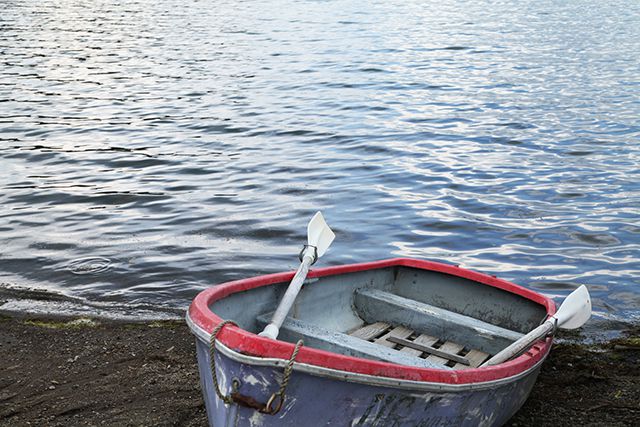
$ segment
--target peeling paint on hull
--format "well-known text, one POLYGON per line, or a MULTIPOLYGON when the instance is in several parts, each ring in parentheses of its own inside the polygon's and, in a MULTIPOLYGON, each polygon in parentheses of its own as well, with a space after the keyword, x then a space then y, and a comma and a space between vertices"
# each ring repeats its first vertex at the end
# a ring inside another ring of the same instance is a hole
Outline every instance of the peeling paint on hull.
MULTIPOLYGON (((197 338, 197 351, 201 381, 210 426, 298 426, 305 425, 396 426, 499 426, 504 424, 525 402, 536 380, 540 365, 511 381, 505 381, 491 388, 450 391, 429 391, 371 385, 320 376, 294 370, 287 391, 284 406, 277 415, 262 414, 253 409, 236 405, 225 405, 215 394, 211 375, 208 343, 197 338)), ((229 385, 234 378, 240 381, 240 393, 265 403, 273 392, 277 391, 283 374, 282 367, 263 366, 237 361, 217 351, 216 362, 219 378, 225 377, 223 393, 230 393, 229 385)))

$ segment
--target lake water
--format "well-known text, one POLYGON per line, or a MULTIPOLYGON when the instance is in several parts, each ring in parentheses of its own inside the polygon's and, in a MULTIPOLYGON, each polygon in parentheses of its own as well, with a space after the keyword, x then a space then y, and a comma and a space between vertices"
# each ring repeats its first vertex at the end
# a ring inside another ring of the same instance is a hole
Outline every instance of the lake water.
POLYGON ((95 303, 184 309, 197 292, 216 283, 295 268, 310 216, 321 209, 338 237, 318 267, 402 256, 442 261, 496 275, 560 299, 582 283, 590 287, 598 319, 640 320, 640 3, 633 1, 505 1, 501 2, 349 1, 42 1, 0 1, 0 283, 52 290, 95 303))

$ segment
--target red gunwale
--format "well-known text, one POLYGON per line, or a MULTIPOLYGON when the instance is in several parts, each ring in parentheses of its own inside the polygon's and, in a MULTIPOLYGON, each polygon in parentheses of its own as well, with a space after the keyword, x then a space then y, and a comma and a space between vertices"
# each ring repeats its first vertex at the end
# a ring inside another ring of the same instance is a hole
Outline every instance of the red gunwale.
MULTIPOLYGON (((509 377, 528 370, 544 358, 550 350, 553 338, 547 338, 536 343, 524 354, 508 362, 495 366, 463 370, 444 370, 412 367, 342 355, 302 346, 295 362, 308 364, 342 371, 407 380, 453 384, 469 384, 496 380, 509 377)), ((444 273, 464 278, 519 295, 545 307, 549 316, 556 312, 555 303, 549 298, 523 287, 495 277, 450 265, 429 261, 404 258, 395 258, 386 260, 317 269, 309 272, 308 278, 335 275, 396 266, 403 266, 444 273)), ((296 272, 284 272, 224 283, 201 292, 195 298, 189 308, 189 316, 193 323, 209 333, 223 320, 208 308, 212 303, 231 294, 277 283, 290 281, 296 272)), ((288 360, 294 348, 293 344, 264 338, 235 326, 227 324, 218 335, 217 340, 234 351, 253 356, 288 360)))

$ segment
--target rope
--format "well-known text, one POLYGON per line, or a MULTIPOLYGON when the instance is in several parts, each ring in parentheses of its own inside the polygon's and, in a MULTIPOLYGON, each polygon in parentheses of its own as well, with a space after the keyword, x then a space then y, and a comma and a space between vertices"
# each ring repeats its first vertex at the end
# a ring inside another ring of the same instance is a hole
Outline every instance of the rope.
POLYGON ((218 334, 222 328, 228 324, 233 324, 231 325, 237 326, 237 324, 231 320, 225 320, 217 325, 215 329, 212 332, 210 338, 210 360, 213 382, 215 387, 215 391, 218 397, 227 404, 231 404, 234 402, 230 395, 223 395, 219 387, 217 376, 215 361, 215 341, 218 334))
POLYGON ((285 399, 285 392, 289 382, 293 369, 294 362, 300 349, 304 343, 301 338, 296 344, 293 352, 285 368, 284 373, 283 380, 278 391, 271 396, 262 412, 273 415, 277 414, 282 407, 285 399), (275 408, 271 406, 278 397, 278 403, 275 408))
MULTIPOLYGON (((304 344, 303 340, 299 340, 296 344, 293 352, 285 367, 283 378, 278 391, 272 394, 266 404, 259 404, 259 409, 253 404, 249 405, 263 413, 273 415, 277 414, 282 408, 285 398, 285 394, 293 369, 294 362, 300 349, 304 344), (274 407, 275 401, 277 403, 274 407)), ((224 395, 219 387, 215 359, 215 343, 217 336, 224 326, 230 324, 235 326, 239 326, 231 320, 225 320, 217 325, 211 333, 209 354, 213 381, 216 394, 224 403, 230 405, 234 403, 245 404, 249 403, 238 394, 239 382, 235 379, 232 388, 232 395, 224 395), (233 398, 234 394, 238 398, 233 398)))

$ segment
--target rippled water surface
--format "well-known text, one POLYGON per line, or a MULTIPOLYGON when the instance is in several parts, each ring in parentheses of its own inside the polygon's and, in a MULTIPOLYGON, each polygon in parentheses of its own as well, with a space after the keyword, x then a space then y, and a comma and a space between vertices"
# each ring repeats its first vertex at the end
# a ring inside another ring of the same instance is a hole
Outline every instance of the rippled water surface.
POLYGON ((403 256, 440 260, 496 275, 556 297, 565 296, 579 284, 589 285, 600 318, 640 319, 640 6, 639 2, 559 1, 464 2, 460 1, 197 1, 0 1, 0 282, 51 289, 93 301, 185 307, 199 290, 224 281, 295 268, 309 217, 320 209, 339 236, 319 266, 403 256))

